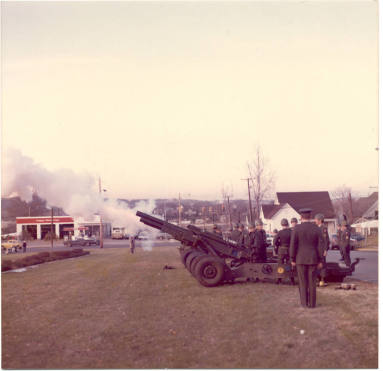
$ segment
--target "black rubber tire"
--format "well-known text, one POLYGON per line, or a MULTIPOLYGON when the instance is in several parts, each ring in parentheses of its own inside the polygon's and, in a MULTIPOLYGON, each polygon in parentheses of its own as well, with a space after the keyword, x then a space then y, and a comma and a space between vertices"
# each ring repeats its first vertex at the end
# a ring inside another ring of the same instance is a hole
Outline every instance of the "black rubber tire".
POLYGON ((187 259, 186 257, 186 261, 185 265, 187 269, 191 272, 191 264, 194 260, 194 259, 202 254, 202 253, 198 251, 195 251, 188 255, 187 259))
POLYGON ((194 270, 195 276, 201 285, 208 287, 213 287, 218 285, 222 282, 224 275, 224 263, 216 257, 207 256, 200 260, 196 266, 194 270))
POLYGON ((194 277, 195 275, 195 268, 199 261, 204 258, 208 256, 207 254, 202 254, 194 258, 190 265, 190 271, 194 277))
POLYGON ((185 267, 186 267, 186 260, 189 254, 193 252, 194 251, 196 250, 190 249, 187 250, 183 251, 181 254, 181 260, 185 267))

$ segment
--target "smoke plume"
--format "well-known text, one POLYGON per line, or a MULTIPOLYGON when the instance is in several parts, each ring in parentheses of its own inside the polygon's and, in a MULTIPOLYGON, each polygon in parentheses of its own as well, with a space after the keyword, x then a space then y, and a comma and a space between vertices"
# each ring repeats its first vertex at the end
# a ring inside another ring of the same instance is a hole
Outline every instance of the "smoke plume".
POLYGON ((42 198, 51 206, 61 207, 68 214, 75 217, 81 216, 90 221, 94 214, 101 213, 104 221, 112 222, 112 226, 125 227, 128 234, 135 234, 144 227, 135 214, 139 210, 151 214, 155 206, 153 201, 139 203, 133 210, 125 203, 110 199, 104 200, 102 194, 98 193, 97 180, 88 173, 77 173, 69 169, 50 171, 46 169, 31 158, 24 155, 18 149, 8 149, 3 157, 2 197, 12 197, 17 196, 28 202, 32 200, 33 193, 37 193, 42 198))

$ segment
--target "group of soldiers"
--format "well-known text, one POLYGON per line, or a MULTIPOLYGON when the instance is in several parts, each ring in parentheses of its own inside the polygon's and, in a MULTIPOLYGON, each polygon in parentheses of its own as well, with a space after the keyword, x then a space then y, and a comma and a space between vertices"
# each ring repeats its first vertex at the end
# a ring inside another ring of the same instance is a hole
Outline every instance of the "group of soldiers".
MULTIPOLYGON (((291 227, 287 219, 281 219, 282 230, 274 231, 275 235, 273 240, 274 250, 277 256, 279 264, 291 264, 293 268, 297 270, 301 303, 302 307, 307 307, 314 308, 316 304, 316 290, 317 278, 319 278, 319 286, 326 286, 325 280, 326 274, 326 259, 327 253, 330 247, 330 241, 328 231, 324 221, 324 214, 316 214, 314 219, 315 224, 310 222, 311 218, 311 209, 306 208, 299 210, 301 217, 300 225, 295 217, 290 220, 291 227)), ((266 238, 266 234, 263 228, 262 220, 258 219, 254 224, 250 224, 247 232, 243 224, 236 224, 234 230, 231 232, 230 239, 239 245, 254 250, 255 262, 266 262, 266 249, 268 245, 266 238)), ((339 247, 342 259, 348 267, 351 265, 350 252, 350 229, 346 221, 342 221, 338 228, 337 234, 339 247)), ((222 235, 217 226, 214 226, 214 233, 222 235)))
POLYGON ((261 219, 257 219, 255 223, 250 223, 249 225, 248 232, 245 228, 243 224, 235 224, 234 229, 231 233, 230 239, 238 244, 254 251, 255 262, 265 262, 267 257, 267 251, 266 249, 268 245, 267 240, 266 233, 263 228, 263 223, 261 219))

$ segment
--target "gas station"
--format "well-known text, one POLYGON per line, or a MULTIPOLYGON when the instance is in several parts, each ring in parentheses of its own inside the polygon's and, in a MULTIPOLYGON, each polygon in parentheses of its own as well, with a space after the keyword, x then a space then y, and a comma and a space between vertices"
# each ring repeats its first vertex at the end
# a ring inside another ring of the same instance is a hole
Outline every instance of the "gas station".
MULTIPOLYGON (((80 235, 99 236, 100 234, 100 215, 94 215, 90 218, 86 219, 83 217, 61 216, 21 217, 16 217, 16 231, 19 236, 23 235, 23 232, 28 232, 33 239, 44 239, 45 237, 52 229, 56 236, 61 239, 65 238, 71 235, 76 237, 80 235)), ((111 224, 104 220, 102 223, 104 237, 111 237, 111 224)))

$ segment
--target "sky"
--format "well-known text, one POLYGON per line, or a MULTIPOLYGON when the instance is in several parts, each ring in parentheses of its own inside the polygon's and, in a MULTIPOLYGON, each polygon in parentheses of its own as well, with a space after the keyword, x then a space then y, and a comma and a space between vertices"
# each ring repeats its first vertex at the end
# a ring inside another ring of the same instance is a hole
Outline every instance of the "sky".
POLYGON ((65 168, 99 177, 111 198, 176 198, 220 199, 223 185, 232 189, 233 198, 247 198, 247 163, 255 157, 255 147, 259 145, 275 178, 275 191, 329 191, 344 185, 366 196, 378 182, 378 72, 378 2, 361 1, 208 2, 2 2, 2 150, 16 148, 49 171, 65 168))

